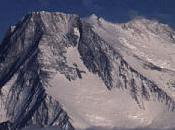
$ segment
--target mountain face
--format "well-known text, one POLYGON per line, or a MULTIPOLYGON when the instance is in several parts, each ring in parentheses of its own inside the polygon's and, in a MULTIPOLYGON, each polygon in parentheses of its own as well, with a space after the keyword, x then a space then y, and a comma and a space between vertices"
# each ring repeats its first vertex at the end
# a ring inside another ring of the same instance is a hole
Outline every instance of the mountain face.
POLYGON ((128 23, 118 24, 111 23, 94 15, 83 19, 76 15, 59 13, 39 12, 35 12, 27 15, 13 27, 10 27, 0 46, 0 130, 15 130, 24 128, 35 125, 41 127, 55 126, 63 130, 88 129, 95 127, 108 128, 166 128, 174 128, 175 110, 175 66, 175 32, 168 26, 155 21, 142 18, 134 19, 128 23))

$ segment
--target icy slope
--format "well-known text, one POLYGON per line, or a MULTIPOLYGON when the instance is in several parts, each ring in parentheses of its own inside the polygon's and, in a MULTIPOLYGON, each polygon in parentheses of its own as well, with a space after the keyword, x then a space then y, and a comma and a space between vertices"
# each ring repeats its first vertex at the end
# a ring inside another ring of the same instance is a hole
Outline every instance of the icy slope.
POLYGON ((127 23, 121 24, 116 24, 110 23, 94 15, 88 18, 82 20, 76 15, 58 13, 40 12, 36 12, 28 15, 23 19, 14 27, 9 29, 3 41, 0 45, 0 116, 0 129, 20 129, 32 125, 36 125, 40 127, 53 126, 57 126, 64 130, 77 129, 88 129, 93 127, 116 128, 124 128, 128 129, 133 128, 175 128, 174 122, 175 116, 174 110, 175 108, 174 85, 175 81, 174 62, 175 41, 174 40, 174 31, 167 26, 154 21, 143 19, 136 19, 127 23))
POLYGON ((93 15, 87 20, 93 27, 93 29, 106 42, 114 49, 122 55, 122 56, 132 68, 138 71, 139 73, 152 80, 163 89, 173 97, 174 97, 173 89, 174 75, 174 61, 175 39, 174 41, 175 34, 173 30, 167 25, 162 24, 156 21, 153 21, 142 18, 135 19, 127 23, 121 24, 113 24, 108 22, 101 18, 97 18, 97 17, 93 15))

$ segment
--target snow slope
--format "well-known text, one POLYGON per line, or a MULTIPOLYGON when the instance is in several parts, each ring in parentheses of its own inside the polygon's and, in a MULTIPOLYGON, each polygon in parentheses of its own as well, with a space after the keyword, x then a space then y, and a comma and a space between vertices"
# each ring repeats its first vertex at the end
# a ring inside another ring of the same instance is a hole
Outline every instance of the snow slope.
POLYGON ((174 31, 168 26, 155 21, 142 18, 134 19, 130 22, 121 24, 111 23, 94 15, 88 18, 82 19, 78 15, 60 13, 38 12, 33 12, 22 19, 15 27, 10 29, 0 45, 0 123, 0 129, 19 129, 34 125, 41 127, 55 126, 64 130, 83 129, 98 129, 102 128, 113 129, 117 128, 126 129, 144 128, 149 129, 171 129, 175 128, 174 120, 175 118, 175 92, 174 90, 175 78, 174 64, 175 60, 174 56, 175 48, 174 31))
MULTIPOLYGON (((100 79, 98 75, 90 73, 85 66, 81 60, 78 52, 76 47, 70 47, 67 49, 66 58, 71 67, 75 63, 79 69, 83 71, 82 78, 75 80, 70 81, 66 79, 66 77, 58 72, 54 77, 53 76, 49 82, 51 87, 47 88, 47 92, 61 102, 64 108, 68 113, 72 120, 71 122, 75 128, 80 129, 87 129, 93 126, 99 126, 109 128, 115 128, 116 126, 120 128, 129 128, 146 127, 150 125, 154 122, 154 119, 159 117, 163 118, 164 116, 168 116, 173 119, 174 113, 171 112, 165 113, 166 109, 162 104, 153 102, 145 102, 145 110, 140 109, 136 102, 132 99, 128 91, 124 91, 117 88, 115 88, 110 91, 106 88, 104 82, 100 79)), ((156 122, 153 127, 160 127, 160 124, 163 128, 166 123, 173 125, 173 121, 169 122, 162 123, 167 120, 162 118, 161 124, 156 122)))

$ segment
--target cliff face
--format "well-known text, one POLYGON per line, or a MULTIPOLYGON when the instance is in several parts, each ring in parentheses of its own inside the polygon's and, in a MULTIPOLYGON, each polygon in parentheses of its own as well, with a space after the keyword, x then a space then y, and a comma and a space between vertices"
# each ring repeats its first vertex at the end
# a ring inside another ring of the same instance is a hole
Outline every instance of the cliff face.
MULTIPOLYGON (((22 128, 29 125, 36 124, 40 126, 44 126, 57 125, 64 129, 73 129, 69 121, 69 118, 67 114, 62 108, 58 101, 55 100, 50 96, 46 93, 45 89, 44 82, 48 77, 46 71, 42 70, 48 66, 41 63, 40 62, 45 59, 39 58, 42 54, 42 49, 39 48, 41 43, 43 45, 42 40, 44 37, 48 37, 48 41, 52 39, 52 34, 57 30, 60 36, 60 39, 58 36, 58 40, 62 40, 61 34, 66 33, 67 28, 63 26, 67 26, 66 20, 70 18, 74 19, 76 16, 68 16, 61 14, 51 14, 37 13, 33 13, 28 15, 21 21, 17 24, 14 30, 10 31, 4 39, 0 46, 0 54, 1 59, 0 68, 1 72, 0 76, 1 92, 1 122, 11 122, 13 128, 22 128), (55 25, 57 22, 59 25, 55 25), (54 28, 58 26, 60 28, 54 28), (50 23, 50 25, 47 24, 50 23)), ((44 47, 47 49, 46 44, 44 47)))
POLYGON ((59 13, 39 12, 29 14, 25 17, 14 27, 9 29, 4 39, 0 45, 0 123, 0 129, 6 130, 20 129, 32 125, 37 125, 41 127, 52 126, 57 126, 62 129, 69 130, 76 128, 81 128, 83 129, 94 126, 121 127, 127 128, 142 127, 154 127, 158 128, 163 127, 170 128, 174 127, 173 117, 175 105, 174 92, 174 76, 175 74, 173 65, 175 60, 173 51, 175 50, 174 32, 167 26, 154 21, 143 19, 137 19, 125 24, 113 24, 95 16, 90 17, 82 20, 76 15, 59 13))

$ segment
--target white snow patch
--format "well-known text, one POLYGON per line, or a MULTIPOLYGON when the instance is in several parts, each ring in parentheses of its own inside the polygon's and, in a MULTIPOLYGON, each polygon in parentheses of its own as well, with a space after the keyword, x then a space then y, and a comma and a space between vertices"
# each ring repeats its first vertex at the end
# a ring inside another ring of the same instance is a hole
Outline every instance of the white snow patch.
POLYGON ((80 37, 80 33, 78 28, 76 27, 74 27, 74 35, 78 36, 79 37, 80 37))
POLYGON ((17 74, 15 75, 3 86, 1 90, 0 101, 0 122, 4 122, 8 120, 7 113, 6 115, 7 112, 5 106, 6 104, 6 100, 8 97, 9 92, 12 86, 13 84, 14 86, 14 84, 17 79, 18 75, 17 74))
POLYGON ((146 117, 144 112, 138 108, 138 106, 128 93, 119 89, 114 89, 111 91, 109 91, 102 80, 100 79, 98 75, 89 72, 82 62, 79 55, 78 51, 76 47, 68 47, 66 56, 69 65, 73 65, 73 63, 76 63, 79 69, 85 71, 86 73, 82 75, 82 79, 79 79, 71 81, 67 80, 63 74, 58 73, 48 82, 52 87, 47 88, 47 94, 51 95, 57 99, 62 104, 64 108, 68 113, 69 116, 71 116, 73 127, 84 129, 93 126, 111 127, 119 126, 117 127, 124 126, 134 126, 141 125, 141 126, 149 124, 150 113, 146 117), (137 119, 128 117, 128 113, 136 113, 139 111, 144 115, 137 119), (129 122, 126 125, 125 121, 129 122), (143 123, 143 118, 145 119, 143 123))

